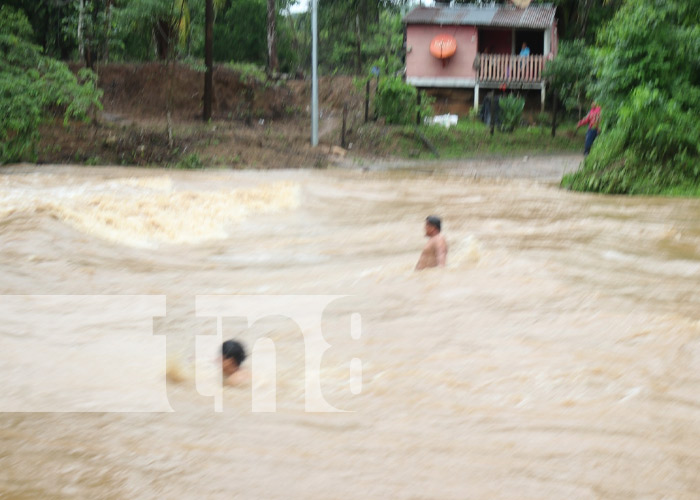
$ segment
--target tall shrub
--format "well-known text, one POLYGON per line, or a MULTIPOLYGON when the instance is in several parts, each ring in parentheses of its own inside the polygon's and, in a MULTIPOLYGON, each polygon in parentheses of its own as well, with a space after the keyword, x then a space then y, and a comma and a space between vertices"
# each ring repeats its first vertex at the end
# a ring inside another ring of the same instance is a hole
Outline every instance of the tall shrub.
POLYGON ((43 55, 40 48, 30 42, 32 31, 29 23, 23 12, 4 6, 0 10, 0 164, 36 158, 36 147, 39 137, 38 128, 42 119, 56 110, 61 110, 65 123, 71 118, 88 119, 90 109, 94 106, 99 107, 101 92, 96 86, 95 74, 85 69, 78 74, 82 84, 65 64, 43 55))
POLYGON ((525 102, 524 98, 516 96, 512 94, 499 99, 500 117, 500 130, 507 132, 513 132, 521 123, 525 102))
POLYGON ((400 77, 386 77, 380 79, 375 99, 375 104, 377 111, 380 116, 385 118, 386 122, 390 124, 408 124, 415 123, 416 118, 418 111, 423 116, 429 115, 431 111, 427 97, 423 94, 421 99, 422 103, 419 107, 417 100, 418 92, 416 88, 406 83, 400 77))
POLYGON ((567 112, 577 108, 580 119, 584 110, 589 103, 587 99, 587 93, 594 80, 594 72, 591 48, 585 45, 584 40, 576 40, 572 41, 562 41, 556 58, 547 62, 543 75, 551 87, 556 90, 567 112))

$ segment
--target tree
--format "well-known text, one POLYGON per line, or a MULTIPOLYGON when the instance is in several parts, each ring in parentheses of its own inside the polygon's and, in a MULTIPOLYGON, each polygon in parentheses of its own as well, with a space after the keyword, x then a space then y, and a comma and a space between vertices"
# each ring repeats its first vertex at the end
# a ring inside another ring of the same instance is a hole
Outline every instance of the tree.
POLYGON ((186 47, 190 24, 190 11, 186 0, 130 0, 125 6, 117 11, 120 24, 127 25, 133 30, 151 31, 155 40, 157 57, 166 63, 168 77, 166 84, 166 110, 168 144, 172 147, 174 143, 172 121, 172 87, 173 75, 172 62, 176 55, 176 46, 182 50, 186 47))
POLYGON ((628 0, 599 35, 596 62, 599 76, 593 92, 603 108, 603 132, 586 160, 582 169, 565 179, 564 185, 577 189, 619 193, 656 193, 676 189, 698 190, 700 184, 700 97, 700 9, 688 0, 652 0, 644 3, 628 0))
POLYGON ((88 70, 81 70, 77 78, 65 64, 42 54, 40 47, 32 43, 33 33, 27 18, 22 12, 3 5, 0 9, 0 110, 0 164, 36 157, 36 147, 39 137, 39 123, 57 109, 62 111, 65 124, 72 118, 88 120, 91 108, 100 107, 101 91, 96 88, 96 75, 88 70))
MULTIPOLYGON (((386 12, 398 15, 401 6, 407 4, 406 0, 319 0, 319 59, 321 66, 337 71, 339 70, 352 71, 356 74, 362 74, 366 63, 375 58, 368 52, 367 47, 376 32, 381 22, 381 13, 386 12)), ((402 29, 399 25, 397 35, 402 36, 402 29)))
POLYGON ((593 68, 591 50, 581 39, 572 41, 562 41, 556 58, 551 61, 547 62, 543 75, 551 88, 555 89, 567 112, 577 108, 579 119, 582 115, 582 111, 586 105, 587 94, 588 88, 592 85, 595 74, 593 68))
POLYGON ((278 60, 276 42, 277 37, 276 30, 276 22, 277 13, 275 0, 267 0, 267 60, 268 73, 272 74, 278 70, 278 60))
POLYGON ((214 0, 206 0, 205 29, 205 67, 206 65, 204 92, 203 97, 203 117, 204 121, 208 121, 211 117, 212 110, 213 90, 213 36, 214 14, 214 0))
POLYGON ((282 19, 284 22, 279 25, 280 48, 279 53, 280 65, 283 71, 289 71, 300 76, 311 64, 311 17, 309 12, 293 14, 292 14, 288 7, 286 12, 282 19))
POLYGON ((367 38, 363 48, 363 59, 368 62, 369 67, 375 66, 379 68, 382 75, 395 75, 403 69, 404 63, 404 43, 402 19, 400 13, 389 10, 385 10, 380 13, 379 21, 372 26, 371 35, 367 38))
POLYGON ((74 37, 65 37, 63 22, 75 13, 75 0, 3 0, 3 5, 24 11, 32 30, 32 41, 41 46, 47 56, 63 59, 68 59, 77 47, 74 37))
POLYGON ((111 25, 111 0, 74 0, 74 13, 64 18, 64 37, 69 40, 74 36, 78 46, 78 52, 86 67, 94 69, 98 61, 108 59, 111 25))
POLYGON ((178 46, 182 51, 186 46, 190 30, 190 12, 187 0, 130 0, 121 7, 115 10, 115 16, 122 32, 122 38, 134 33, 147 33, 152 36, 155 41, 155 48, 158 59, 165 60, 174 56, 173 52, 178 46))
MULTIPOLYGON (((557 8, 557 14, 561 38, 566 40, 583 39, 590 43, 594 41, 598 30, 612 17, 622 4, 622 0, 553 0, 557 8)), ((548 3, 543 0, 538 0, 544 3, 548 3)))
POLYGON ((220 61, 240 61, 252 62, 264 65, 266 60, 266 7, 265 0, 235 0, 224 13, 221 22, 216 24, 214 28, 214 59, 220 61))

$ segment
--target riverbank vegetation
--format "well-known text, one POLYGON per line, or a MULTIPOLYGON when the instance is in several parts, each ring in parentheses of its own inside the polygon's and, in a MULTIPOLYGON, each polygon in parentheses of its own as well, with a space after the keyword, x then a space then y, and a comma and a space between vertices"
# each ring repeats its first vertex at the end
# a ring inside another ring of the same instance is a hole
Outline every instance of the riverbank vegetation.
MULTIPOLYGON (((586 52, 596 71, 589 76, 588 95, 603 106, 601 133, 580 170, 565 177, 561 185, 575 190, 622 194, 653 194, 698 195, 700 191, 700 60, 700 10, 690 1, 671 0, 647 2, 626 2, 611 21, 599 32, 596 45, 586 52)), ((571 86, 573 96, 577 93, 575 84, 571 86)), ((565 67, 565 57, 557 61, 565 67)), ((586 57, 579 52, 575 57, 586 57)))

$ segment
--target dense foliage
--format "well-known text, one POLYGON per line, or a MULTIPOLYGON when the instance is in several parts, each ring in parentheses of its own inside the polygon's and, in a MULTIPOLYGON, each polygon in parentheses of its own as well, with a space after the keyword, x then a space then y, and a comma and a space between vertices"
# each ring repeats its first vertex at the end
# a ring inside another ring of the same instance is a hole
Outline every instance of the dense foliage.
POLYGON ((31 27, 23 12, 4 6, 0 10, 0 163, 4 163, 35 158, 39 124, 49 111, 62 110, 65 122, 72 118, 88 119, 90 108, 100 106, 101 91, 97 89, 95 75, 89 70, 82 70, 77 78, 65 64, 42 54, 41 48, 31 42, 33 35, 31 27))
POLYGON ((319 60, 322 71, 329 73, 339 72, 361 74, 369 66, 380 64, 390 71, 397 71, 402 65, 403 26, 401 20, 401 8, 407 4, 407 0, 319 0, 318 14, 319 18, 319 60))
POLYGON ((547 63, 543 75, 547 80, 550 88, 556 90, 559 98, 567 111, 577 110, 579 120, 583 111, 588 104, 587 93, 594 80, 594 72, 591 49, 584 44, 583 40, 576 40, 572 41, 561 41, 557 57, 547 63))
POLYGON ((394 76, 381 78, 379 82, 375 98, 375 106, 378 114, 385 119, 387 124, 400 124, 402 125, 414 123, 419 112, 424 116, 430 113, 426 102, 427 98, 422 97, 422 104, 418 104, 418 92, 416 88, 404 82, 401 78, 394 76))
POLYGON ((594 92, 603 109, 603 130, 581 170, 564 179, 564 185, 575 189, 622 193, 697 192, 700 181, 700 59, 700 11, 692 1, 678 0, 639 2, 629 0, 600 34, 596 60, 598 76, 594 92))
MULTIPOLYGON (((218 12, 214 29, 214 60, 221 62, 244 62, 265 65, 267 56, 267 43, 266 20, 267 4, 266 0, 238 0, 231 2, 224 2, 222 9, 218 12)), ((277 46, 281 72, 295 72, 298 68, 300 56, 293 48, 293 34, 291 24, 295 20, 278 14, 276 23, 277 29, 277 46)), ((198 42, 195 46, 194 55, 198 56, 202 55, 202 44, 198 42)))

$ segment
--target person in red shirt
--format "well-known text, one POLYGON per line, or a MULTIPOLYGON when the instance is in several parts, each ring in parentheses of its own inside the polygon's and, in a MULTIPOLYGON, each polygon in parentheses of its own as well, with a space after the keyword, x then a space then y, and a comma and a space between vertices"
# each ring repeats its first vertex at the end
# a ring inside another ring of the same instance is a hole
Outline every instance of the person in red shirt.
POLYGON ((598 135, 598 131, 601 109, 594 100, 593 100, 589 113, 581 120, 577 124, 576 130, 582 126, 588 123, 588 129, 586 134, 584 150, 584 154, 586 157, 589 153, 593 143, 598 135))

